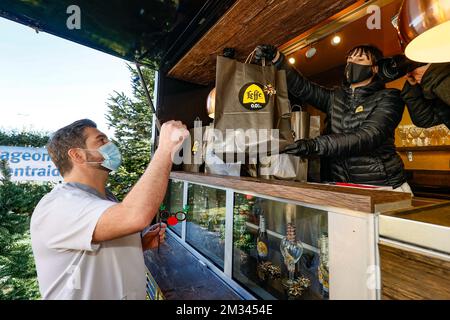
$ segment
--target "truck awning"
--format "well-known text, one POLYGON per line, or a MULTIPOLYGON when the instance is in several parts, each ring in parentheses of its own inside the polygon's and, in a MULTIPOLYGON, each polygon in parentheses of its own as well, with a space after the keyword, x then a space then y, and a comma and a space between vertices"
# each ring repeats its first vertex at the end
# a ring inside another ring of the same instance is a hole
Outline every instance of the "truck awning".
POLYGON ((207 27, 208 18, 214 17, 218 18, 220 14, 215 16, 210 13, 221 7, 219 11, 227 9, 217 1, 199 0, 182 0, 176 1, 152 0, 3 0, 0 3, 0 16, 48 33, 116 56, 131 61, 136 61, 154 68, 159 69, 165 58, 170 54, 171 58, 182 49, 187 50, 186 43, 198 39, 203 28, 207 27), (178 45, 182 39, 183 46, 178 45))

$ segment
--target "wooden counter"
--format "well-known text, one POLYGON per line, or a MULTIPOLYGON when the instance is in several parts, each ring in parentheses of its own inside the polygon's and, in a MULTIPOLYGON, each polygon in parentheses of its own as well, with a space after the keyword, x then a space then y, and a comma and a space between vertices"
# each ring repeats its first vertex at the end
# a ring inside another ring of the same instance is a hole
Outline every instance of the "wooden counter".
POLYGON ((170 177, 174 179, 220 187, 233 189, 238 192, 255 194, 265 196, 301 202, 313 205, 353 210, 368 213, 372 213, 389 211, 411 207, 411 195, 407 193, 352 188, 312 183, 302 183, 289 181, 275 180, 268 180, 244 177, 234 177, 202 174, 181 172, 172 172, 170 177))
POLYGON ((426 200, 421 198, 418 202, 414 199, 413 203, 414 207, 404 210, 395 210, 391 212, 382 213, 379 217, 379 232, 380 238, 388 239, 418 247, 450 255, 450 201, 435 199, 426 200))
POLYGON ((436 199, 414 198, 412 208, 405 210, 397 210, 390 212, 386 212, 379 216, 379 245, 382 292, 382 299, 450 299, 450 201, 436 199))
POLYGON ((390 212, 383 213, 383 215, 404 219, 436 225, 445 227, 450 228, 450 201, 436 199, 433 204, 426 204, 411 208, 410 210, 401 210, 390 212))

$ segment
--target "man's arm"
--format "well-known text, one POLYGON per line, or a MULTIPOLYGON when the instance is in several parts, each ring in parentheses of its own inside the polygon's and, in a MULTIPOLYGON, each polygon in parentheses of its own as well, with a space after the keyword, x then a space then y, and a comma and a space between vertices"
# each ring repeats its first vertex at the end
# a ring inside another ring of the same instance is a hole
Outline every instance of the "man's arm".
POLYGON ((92 240, 95 243, 114 239, 129 235, 141 231, 150 224, 157 212, 166 192, 169 176, 171 170, 173 153, 177 151, 181 145, 183 141, 189 134, 185 126, 180 122, 171 121, 164 124, 161 129, 159 145, 149 166, 141 177, 121 203, 112 206, 105 211, 99 219, 95 228, 92 240))

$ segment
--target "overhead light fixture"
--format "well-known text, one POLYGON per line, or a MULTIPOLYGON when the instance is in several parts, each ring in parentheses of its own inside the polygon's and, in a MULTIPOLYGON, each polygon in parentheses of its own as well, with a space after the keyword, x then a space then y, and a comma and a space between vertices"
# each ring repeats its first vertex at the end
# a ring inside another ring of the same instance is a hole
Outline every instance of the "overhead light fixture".
POLYGON ((214 119, 215 115, 215 110, 216 92, 216 88, 213 88, 210 92, 207 98, 207 110, 208 116, 213 119, 214 119))
POLYGON ((404 0, 399 13, 397 28, 402 48, 405 50, 405 55, 412 60, 425 63, 439 63, 450 62, 450 43, 449 39, 450 31, 450 0, 404 0))
POLYGON ((312 58, 317 52, 317 49, 315 47, 311 47, 306 51, 305 55, 308 59, 312 58))
POLYGON ((340 44, 342 40, 342 39, 339 35, 335 35, 332 39, 331 44, 334 46, 336 46, 340 44))
POLYGON ((294 57, 292 57, 288 59, 289 63, 291 64, 295 64, 296 61, 294 57))

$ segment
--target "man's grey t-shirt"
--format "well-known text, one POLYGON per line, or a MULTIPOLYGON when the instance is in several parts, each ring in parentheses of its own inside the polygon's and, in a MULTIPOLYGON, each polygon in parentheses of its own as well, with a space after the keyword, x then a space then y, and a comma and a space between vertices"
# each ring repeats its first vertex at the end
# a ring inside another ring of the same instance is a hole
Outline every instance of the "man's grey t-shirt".
POLYGON ((92 244, 92 237, 98 220, 108 207, 116 204, 113 196, 109 194, 106 200, 94 189, 88 186, 76 183, 64 183, 57 186, 48 194, 43 197, 35 209, 31 219, 31 237, 40 290, 43 299, 145 299, 145 267, 142 248, 141 238, 139 233, 98 244, 92 244))

